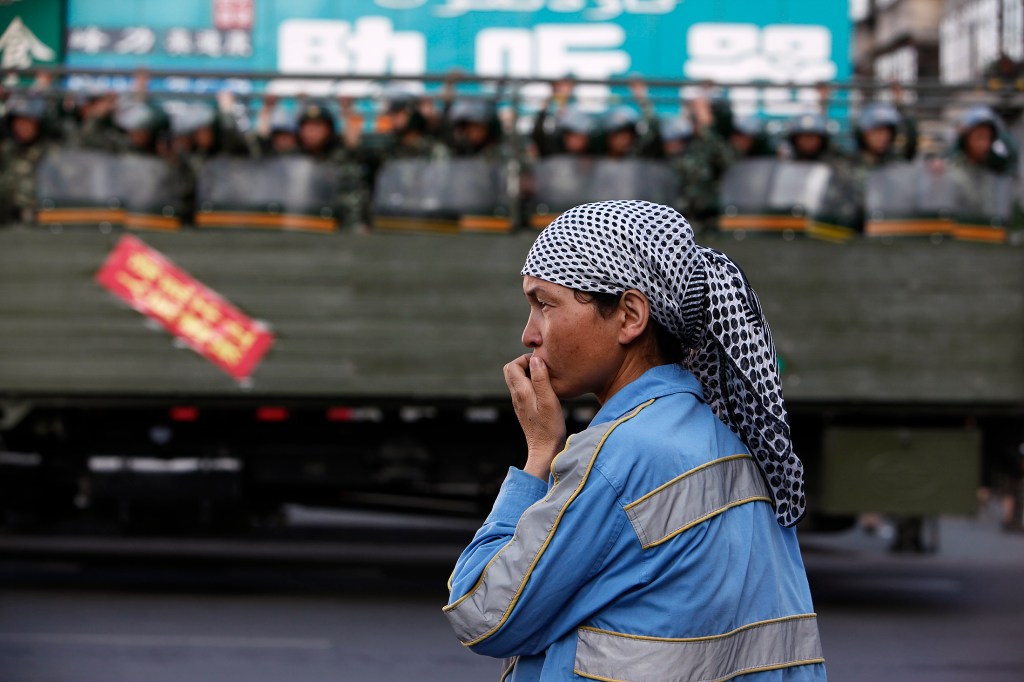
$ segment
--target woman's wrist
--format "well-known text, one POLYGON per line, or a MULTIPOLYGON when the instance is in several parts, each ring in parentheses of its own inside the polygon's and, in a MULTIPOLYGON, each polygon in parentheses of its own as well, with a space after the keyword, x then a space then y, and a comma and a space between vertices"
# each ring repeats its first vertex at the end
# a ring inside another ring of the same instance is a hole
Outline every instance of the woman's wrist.
POLYGON ((523 468, 524 472, 546 481, 549 475, 552 462, 557 453, 553 452, 549 453, 541 453, 529 452, 526 463, 523 468))

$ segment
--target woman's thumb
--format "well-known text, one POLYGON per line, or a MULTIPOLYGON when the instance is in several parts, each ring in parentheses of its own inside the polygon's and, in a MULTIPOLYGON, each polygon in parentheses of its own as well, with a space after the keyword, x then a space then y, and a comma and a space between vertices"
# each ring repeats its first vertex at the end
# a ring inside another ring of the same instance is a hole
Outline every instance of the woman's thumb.
POLYGON ((531 356, 530 361, 530 376, 533 383, 535 392, 539 398, 549 400, 554 397, 550 382, 547 368, 545 363, 539 358, 535 356, 531 356))

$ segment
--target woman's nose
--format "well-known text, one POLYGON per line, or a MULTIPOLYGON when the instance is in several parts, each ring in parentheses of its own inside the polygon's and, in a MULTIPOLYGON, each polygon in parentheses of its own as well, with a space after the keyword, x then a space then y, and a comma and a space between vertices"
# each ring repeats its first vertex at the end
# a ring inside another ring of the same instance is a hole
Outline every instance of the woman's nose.
POLYGON ((527 322, 522 335, 522 342, 525 347, 530 348, 536 348, 540 346, 541 342, 541 338, 536 326, 532 324, 532 319, 527 322))

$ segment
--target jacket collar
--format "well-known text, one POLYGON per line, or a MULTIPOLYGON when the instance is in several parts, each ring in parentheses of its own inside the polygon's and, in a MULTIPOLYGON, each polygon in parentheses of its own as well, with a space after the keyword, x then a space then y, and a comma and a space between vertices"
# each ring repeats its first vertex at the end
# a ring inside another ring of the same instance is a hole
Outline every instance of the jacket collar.
POLYGON ((703 401, 703 394, 699 382, 693 374, 679 364, 659 365, 648 370, 636 380, 622 388, 605 403, 593 418, 591 425, 613 421, 621 417, 639 405, 649 400, 673 394, 687 392, 696 396, 699 400, 703 401))

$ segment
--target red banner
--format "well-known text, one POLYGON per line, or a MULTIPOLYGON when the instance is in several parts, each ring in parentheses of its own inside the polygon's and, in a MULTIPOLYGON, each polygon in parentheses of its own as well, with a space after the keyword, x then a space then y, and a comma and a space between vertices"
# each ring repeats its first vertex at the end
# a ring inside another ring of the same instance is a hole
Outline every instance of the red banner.
POLYGON ((137 310, 158 321, 170 332, 187 343, 192 348, 236 379, 247 378, 273 343, 273 337, 267 329, 244 314, 227 301, 182 270, 161 254, 133 236, 123 236, 96 275, 96 281, 137 310))
POLYGON ((213 0, 213 17, 215 27, 220 30, 233 30, 238 29, 249 31, 253 28, 254 20, 254 0, 213 0))

